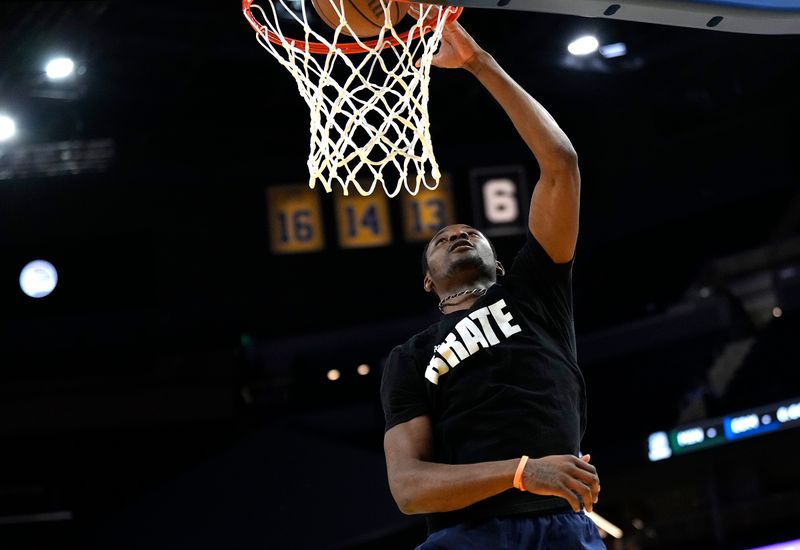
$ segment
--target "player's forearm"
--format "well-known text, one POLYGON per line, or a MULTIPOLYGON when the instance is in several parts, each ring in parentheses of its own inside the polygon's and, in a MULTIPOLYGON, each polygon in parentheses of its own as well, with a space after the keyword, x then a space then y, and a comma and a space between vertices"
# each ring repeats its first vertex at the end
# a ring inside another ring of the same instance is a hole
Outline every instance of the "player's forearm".
POLYGON ((390 474, 390 484, 393 495, 401 511, 406 514, 414 514, 446 512, 460 509, 500 493, 512 487, 514 475, 519 459, 461 465, 449 465, 416 460, 406 463, 390 474))
POLYGON ((542 170, 560 170, 577 164, 575 151, 569 139, 546 109, 511 78, 487 52, 480 51, 465 67, 479 80, 506 112, 520 135, 531 150, 539 163, 542 170))

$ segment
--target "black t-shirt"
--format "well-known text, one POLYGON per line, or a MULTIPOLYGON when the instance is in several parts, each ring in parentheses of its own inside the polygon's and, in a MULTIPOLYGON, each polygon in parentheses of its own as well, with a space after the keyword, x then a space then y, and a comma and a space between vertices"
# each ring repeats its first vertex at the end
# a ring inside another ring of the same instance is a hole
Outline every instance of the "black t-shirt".
MULTIPOLYGON (((508 273, 489 289, 471 308, 444 315, 440 321, 391 351, 383 373, 381 394, 387 429, 425 414, 432 420, 434 461, 447 464, 463 464, 515 458, 526 455, 533 458, 556 454, 579 454, 579 445, 585 429, 585 385, 577 364, 572 306, 572 261, 557 265, 529 232, 527 241, 516 257, 508 273)), ((463 521, 520 513, 535 514, 563 511, 569 507, 565 500, 511 489, 460 510, 427 515, 430 532, 463 521)))

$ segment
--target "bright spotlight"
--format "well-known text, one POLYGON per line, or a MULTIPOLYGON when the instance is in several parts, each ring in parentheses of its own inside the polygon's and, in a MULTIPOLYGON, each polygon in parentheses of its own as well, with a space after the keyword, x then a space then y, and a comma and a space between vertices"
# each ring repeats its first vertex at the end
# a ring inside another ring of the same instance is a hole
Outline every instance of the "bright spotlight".
POLYGON ((336 369, 332 369, 328 371, 327 376, 328 380, 333 381, 335 381, 339 379, 341 375, 340 371, 336 369))
POLYGON ((357 373, 360 375, 364 376, 370 373, 370 369, 369 365, 365 364, 362 364, 357 367, 357 373))
POLYGON ((15 121, 11 118, 5 115, 0 114, 0 141, 4 141, 11 138, 15 135, 16 131, 16 126, 15 121))
POLYGON ((781 308, 777 306, 773 308, 772 313, 773 317, 777 318, 781 317, 783 312, 781 308))
POLYGON ((34 298, 43 298, 50 294, 56 286, 58 278, 57 272, 54 266, 50 263, 44 260, 35 260, 25 265, 20 274, 19 281, 20 287, 27 296, 34 298))
POLYGON ((45 70, 47 77, 53 80, 63 79, 69 76, 74 72, 75 66, 71 58, 64 57, 59 58, 55 58, 49 61, 46 65, 45 70))
POLYGON ((570 54, 578 56, 587 55, 598 50, 599 43, 596 37, 587 35, 579 38, 570 43, 567 48, 570 54))

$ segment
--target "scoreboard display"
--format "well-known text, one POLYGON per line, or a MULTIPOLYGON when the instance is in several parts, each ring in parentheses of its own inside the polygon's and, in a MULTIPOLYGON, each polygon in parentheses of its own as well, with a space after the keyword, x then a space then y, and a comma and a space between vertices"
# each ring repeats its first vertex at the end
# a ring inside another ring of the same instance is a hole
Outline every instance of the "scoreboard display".
POLYGON ((655 432, 648 437, 648 457, 650 461, 659 461, 677 455, 704 449, 789 428, 800 426, 800 398, 761 407, 719 418, 706 420, 666 432, 655 432))

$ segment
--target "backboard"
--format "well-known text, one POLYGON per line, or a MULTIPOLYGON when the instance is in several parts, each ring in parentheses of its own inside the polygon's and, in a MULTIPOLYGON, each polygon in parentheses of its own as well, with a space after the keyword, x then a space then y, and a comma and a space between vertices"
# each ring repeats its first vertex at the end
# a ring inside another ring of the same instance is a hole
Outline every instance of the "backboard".
POLYGON ((506 9, 516 11, 527 11, 630 21, 749 34, 800 34, 800 0, 627 0, 619 2, 595 0, 448 0, 446 4, 471 8, 506 9))

